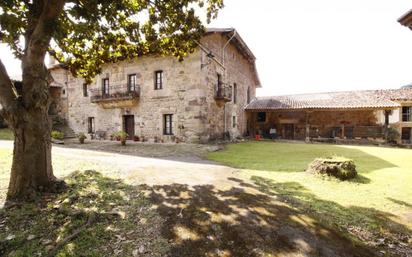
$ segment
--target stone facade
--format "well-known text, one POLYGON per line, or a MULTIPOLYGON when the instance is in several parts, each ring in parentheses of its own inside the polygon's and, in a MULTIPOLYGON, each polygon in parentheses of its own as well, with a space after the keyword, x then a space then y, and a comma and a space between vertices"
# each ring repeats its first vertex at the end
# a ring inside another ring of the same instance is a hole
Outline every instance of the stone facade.
POLYGON ((255 97, 255 93, 258 82, 253 60, 246 58, 245 50, 231 42, 225 49, 225 61, 222 55, 222 49, 229 39, 234 30, 225 33, 217 32, 207 34, 200 42, 201 47, 181 62, 172 57, 145 56, 135 60, 121 62, 104 66, 101 74, 97 76, 92 84, 87 86, 87 95, 83 89, 84 79, 74 77, 62 68, 50 68, 54 81, 54 85, 61 87, 61 101, 59 105, 59 114, 67 120, 69 126, 77 133, 84 132, 90 132, 90 123, 93 122, 93 132, 104 131, 107 139, 115 131, 126 130, 125 117, 133 117, 134 123, 134 135, 151 140, 157 138, 166 142, 178 139, 188 142, 206 142, 216 139, 222 139, 223 135, 228 134, 232 137, 243 136, 246 132, 246 116, 243 110, 247 103, 247 91, 249 90, 249 98, 255 97), (135 74, 139 94, 131 99, 115 99, 100 101, 92 101, 95 96, 102 93, 103 79, 109 79, 109 90, 127 90, 128 84, 128 78, 129 74, 135 74), (216 101, 216 88, 219 73, 223 82, 230 85, 236 84, 237 91, 236 103, 216 101), (163 89, 155 90, 155 71, 163 71, 163 89), (172 115, 172 135, 165 135, 165 115, 172 115))

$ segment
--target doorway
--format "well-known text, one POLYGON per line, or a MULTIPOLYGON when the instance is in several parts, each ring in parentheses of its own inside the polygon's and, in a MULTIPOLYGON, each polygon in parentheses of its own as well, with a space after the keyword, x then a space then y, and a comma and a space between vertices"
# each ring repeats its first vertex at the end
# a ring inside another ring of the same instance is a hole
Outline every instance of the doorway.
POLYGON ((123 127, 124 131, 128 134, 128 139, 131 140, 134 138, 135 134, 135 122, 134 115, 124 115, 123 118, 123 127))
POLYGON ((294 128, 295 128, 294 124, 283 124, 283 135, 284 139, 293 140, 294 140, 294 128))

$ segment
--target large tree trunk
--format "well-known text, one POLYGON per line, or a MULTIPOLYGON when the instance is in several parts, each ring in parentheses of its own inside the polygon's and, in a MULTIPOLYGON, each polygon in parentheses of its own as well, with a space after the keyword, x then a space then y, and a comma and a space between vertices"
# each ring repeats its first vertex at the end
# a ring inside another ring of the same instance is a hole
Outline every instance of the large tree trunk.
POLYGON ((7 201, 22 200, 30 200, 35 197, 37 192, 54 191, 65 183, 57 183, 57 181, 53 174, 51 160, 51 126, 48 115, 48 111, 50 103, 49 84, 49 74, 44 64, 44 60, 53 34, 56 28, 56 22, 63 10, 65 0, 56 0, 52 1, 34 1, 29 6, 29 11, 27 15, 28 23, 25 33, 25 43, 24 52, 21 57, 22 63, 23 86, 19 90, 15 89, 0 59, 0 103, 3 107, 2 113, 14 132, 15 137, 13 161, 9 186, 7 197, 7 201))
POLYGON ((55 185, 56 179, 53 174, 51 156, 51 150, 50 123, 46 107, 26 111, 21 113, 20 121, 15 128, 13 128, 15 137, 14 148, 13 161, 9 186, 7 197, 7 201, 14 200, 31 200, 36 197, 36 192, 51 191, 55 191, 55 185))

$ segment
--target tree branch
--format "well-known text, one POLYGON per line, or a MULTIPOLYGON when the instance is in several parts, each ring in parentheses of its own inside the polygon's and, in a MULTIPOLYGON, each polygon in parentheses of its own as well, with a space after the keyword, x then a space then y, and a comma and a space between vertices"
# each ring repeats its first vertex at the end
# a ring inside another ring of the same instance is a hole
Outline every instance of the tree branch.
POLYGON ((1 60, 0 61, 0 103, 2 106, 4 114, 5 114, 9 113, 12 108, 14 108, 18 96, 13 84, 1 60))

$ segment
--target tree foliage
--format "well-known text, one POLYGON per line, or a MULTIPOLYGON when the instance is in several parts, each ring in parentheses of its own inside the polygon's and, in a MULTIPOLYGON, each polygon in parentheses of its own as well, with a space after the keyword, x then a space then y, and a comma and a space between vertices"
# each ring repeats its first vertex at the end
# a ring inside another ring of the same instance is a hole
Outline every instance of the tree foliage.
MULTIPOLYGON (((15 56, 21 59, 24 57, 27 43, 39 20, 43 18, 45 9, 49 5, 57 5, 62 1, 63 7, 56 19, 47 20, 46 29, 47 36, 42 39, 47 46, 47 51, 61 63, 66 65, 74 75, 83 77, 90 82, 101 70, 103 64, 136 57, 148 54, 172 55, 182 59, 196 47, 195 39, 199 39, 204 30, 200 14, 204 14, 208 22, 217 15, 219 9, 223 7, 223 0, 126 0, 122 1, 102 0, 48 0, 1 0, 0 5, 0 41, 9 45, 15 56)), ((55 6, 54 11, 58 11, 59 7, 55 6)))
POLYGON ((15 56, 22 61, 22 86, 16 87, 11 81, 0 57, 0 115, 4 117, 14 134, 15 139, 13 161, 7 199, 11 201, 30 199, 39 192, 47 191, 52 192, 63 186, 53 175, 51 156, 51 130, 48 112, 50 103, 49 73, 44 63, 47 52, 70 70, 73 75, 84 78, 89 83, 100 72, 104 64, 137 57, 148 54, 171 55, 181 59, 194 50, 196 43, 204 31, 201 15, 208 21, 215 17, 223 4, 223 0, 70 0, 0 0, 0 42, 8 44, 15 56))

